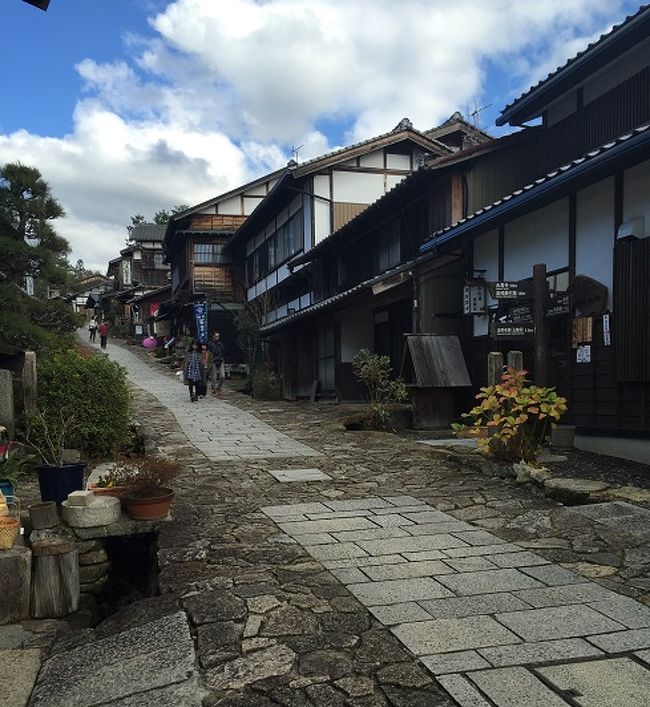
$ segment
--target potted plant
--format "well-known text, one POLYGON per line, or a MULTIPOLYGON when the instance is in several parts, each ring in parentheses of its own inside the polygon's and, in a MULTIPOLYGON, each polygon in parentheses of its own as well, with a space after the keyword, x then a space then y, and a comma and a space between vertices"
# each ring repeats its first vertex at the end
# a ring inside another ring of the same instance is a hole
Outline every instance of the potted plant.
POLYGON ((86 466, 84 462, 65 462, 66 441, 75 435, 80 426, 73 417, 65 418, 62 413, 45 412, 41 409, 35 409, 27 415, 27 442, 41 462, 35 466, 38 477, 42 501, 53 501, 60 506, 70 493, 84 488, 84 471, 86 466))
POLYGON ((169 512, 174 492, 168 485, 179 474, 180 464, 164 458, 151 456, 125 458, 118 461, 124 473, 124 490, 122 495, 128 515, 135 520, 158 520, 166 517, 169 512))
POLYGON ((112 468, 105 474, 99 476, 96 482, 88 484, 88 489, 98 496, 110 496, 119 498, 123 509, 126 505, 123 496, 126 490, 126 483, 134 471, 130 468, 128 459, 118 459, 112 468))
MULTIPOLYGON (((14 498, 18 475, 25 465, 31 460, 30 456, 25 454, 21 444, 14 441, 4 440, 0 442, 0 491, 6 498, 14 498)), ((0 427, 0 436, 4 428, 0 427)))

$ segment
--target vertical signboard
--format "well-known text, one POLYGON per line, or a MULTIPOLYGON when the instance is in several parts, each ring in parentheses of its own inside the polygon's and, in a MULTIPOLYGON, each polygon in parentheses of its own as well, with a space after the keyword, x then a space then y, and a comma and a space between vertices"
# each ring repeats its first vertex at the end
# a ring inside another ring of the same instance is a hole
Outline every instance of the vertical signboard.
POLYGON ((207 303, 204 302, 200 303, 194 303, 193 307, 196 329, 196 337, 200 343, 207 343, 208 339, 207 324, 207 303))

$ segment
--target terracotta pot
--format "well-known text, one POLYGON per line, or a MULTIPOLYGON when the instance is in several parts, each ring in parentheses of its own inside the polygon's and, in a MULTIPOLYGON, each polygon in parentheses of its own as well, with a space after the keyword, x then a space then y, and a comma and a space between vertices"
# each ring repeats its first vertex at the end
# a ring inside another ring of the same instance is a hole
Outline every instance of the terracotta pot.
POLYGON ((162 495, 154 497, 132 497, 124 496, 121 500, 125 501, 127 514, 134 520, 159 520, 164 518, 168 515, 174 493, 171 489, 160 489, 162 495))
POLYGON ((95 496, 111 496, 120 499, 121 507, 125 509, 126 505, 123 496, 125 492, 125 487, 121 486, 105 487, 101 487, 94 484, 89 484, 88 490, 92 491, 95 496))

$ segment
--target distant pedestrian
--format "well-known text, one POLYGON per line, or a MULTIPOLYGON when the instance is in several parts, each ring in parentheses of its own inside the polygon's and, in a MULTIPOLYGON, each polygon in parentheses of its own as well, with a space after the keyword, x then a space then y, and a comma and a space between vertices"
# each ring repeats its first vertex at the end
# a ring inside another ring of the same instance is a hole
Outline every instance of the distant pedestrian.
POLYGON ((200 384, 198 393, 199 397, 205 398, 207 393, 207 378, 210 376, 212 367, 212 355, 209 350, 207 343, 202 343, 200 349, 200 350, 205 372, 205 377, 201 384, 200 384))
POLYGON ((209 350, 212 356, 212 367, 211 374, 212 394, 217 397, 220 394, 224 378, 225 371, 224 362, 224 346, 220 339, 220 333, 215 331, 209 344, 209 350))
POLYGON ((96 336, 98 325, 96 317, 93 315, 90 320, 88 325, 89 335, 89 341, 94 343, 96 339, 96 336))
POLYGON ((197 401, 200 389, 206 385, 206 372, 201 351, 200 350, 198 341, 193 340, 190 349, 185 356, 183 369, 185 382, 189 389, 190 397, 192 402, 197 401))
POLYGON ((105 320, 102 320, 101 324, 99 325, 100 345, 102 349, 106 349, 108 334, 108 326, 105 320))

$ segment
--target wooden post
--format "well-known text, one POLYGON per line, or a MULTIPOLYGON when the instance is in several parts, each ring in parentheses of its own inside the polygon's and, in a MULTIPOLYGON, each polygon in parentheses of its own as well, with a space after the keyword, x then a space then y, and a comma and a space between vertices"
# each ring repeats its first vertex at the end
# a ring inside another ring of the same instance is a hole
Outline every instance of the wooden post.
POLYGON ((507 355, 507 366, 516 370, 520 370, 523 369, 523 353, 520 351, 509 351, 507 355))
POLYGON ((34 542, 32 546, 33 560, 33 568, 31 588, 31 616, 35 618, 55 618, 65 616, 76 611, 79 603, 80 591, 78 551, 73 542, 69 542, 61 539, 47 539, 34 542))
POLYGON ((489 352, 487 364, 488 369, 487 372, 488 386, 495 385, 500 382, 503 371, 503 354, 499 352, 489 352))
POLYGON ((536 264, 533 268, 533 317, 535 329, 535 381, 538 386, 546 386, 548 383, 548 356, 547 331, 544 305, 545 301, 547 285, 546 278, 546 264, 536 264))

